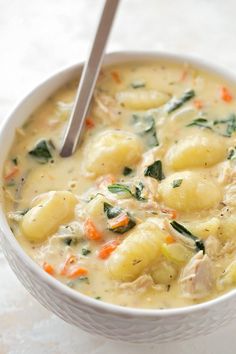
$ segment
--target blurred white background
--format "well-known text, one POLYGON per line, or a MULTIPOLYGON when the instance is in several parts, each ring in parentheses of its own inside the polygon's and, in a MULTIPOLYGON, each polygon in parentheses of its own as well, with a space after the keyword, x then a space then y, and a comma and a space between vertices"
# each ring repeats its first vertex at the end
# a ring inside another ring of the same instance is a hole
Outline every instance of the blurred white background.
MULTIPOLYGON (((0 0, 0 122, 2 122, 15 103, 44 78, 59 69, 72 63, 83 60, 88 52, 89 48, 103 4, 103 0, 43 0, 39 1, 19 0, 0 0)), ((122 0, 107 50, 155 50, 185 53, 204 58, 214 63, 225 66, 236 73, 236 23, 235 19, 236 9, 236 2, 232 0, 225 1, 219 0, 122 0)), ((187 354, 231 354, 235 352, 236 341, 234 323, 212 335, 177 344, 150 345, 140 346, 128 344, 113 343, 102 338, 96 338, 68 325, 47 311, 32 298, 20 284, 10 269, 0 251, 0 354, 71 354, 75 353, 114 354, 126 353, 167 354, 180 353, 187 354)))

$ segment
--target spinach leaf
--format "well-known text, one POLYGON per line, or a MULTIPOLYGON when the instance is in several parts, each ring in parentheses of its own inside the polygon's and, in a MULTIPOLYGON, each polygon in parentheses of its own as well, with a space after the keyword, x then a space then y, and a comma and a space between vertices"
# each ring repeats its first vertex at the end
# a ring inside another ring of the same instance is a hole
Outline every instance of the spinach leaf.
POLYGON ((236 148, 231 148, 229 151, 227 159, 229 160, 233 160, 236 159, 236 148))
POLYGON ((224 124, 226 124, 226 128, 224 133, 223 135, 227 137, 231 137, 232 135, 236 130, 236 116, 235 114, 231 114, 228 118, 220 120, 214 120, 213 124, 214 126, 224 124))
POLYGON ((110 192, 114 194, 119 193, 124 193, 132 195, 132 193, 128 186, 121 184, 112 184, 107 187, 110 192))
POLYGON ((91 253, 91 250, 90 250, 86 248, 82 248, 81 252, 82 254, 82 255, 86 256, 91 253))
POLYGON ((202 250, 204 254, 205 252, 205 248, 204 243, 202 240, 195 236, 188 230, 182 225, 175 221, 171 221, 173 222, 170 222, 171 226, 178 232, 184 236, 194 241, 197 252, 198 251, 202 250))
POLYGON ((15 166, 19 165, 18 164, 18 158, 16 157, 11 159, 13 160, 12 161, 15 166))
POLYGON ((162 163, 159 159, 152 164, 147 167, 144 172, 144 176, 148 176, 156 179, 160 181, 165 178, 165 174, 164 176, 162 168, 162 163))
POLYGON ((78 239, 77 237, 73 237, 70 236, 63 238, 63 241, 65 245, 70 246, 76 246, 78 243, 78 239))
POLYGON ((106 213, 108 219, 111 219, 117 217, 122 211, 122 209, 118 207, 115 207, 105 202, 104 203, 104 213, 106 213))
POLYGON ((145 82, 141 80, 136 80, 131 83, 131 87, 135 89, 142 88, 146 86, 145 82))
POLYGON ((172 188, 176 188, 179 187, 182 183, 183 179, 175 179, 177 180, 173 180, 172 186, 174 187, 172 188))
POLYGON ((44 164, 48 162, 52 157, 52 155, 49 148, 49 145, 46 140, 41 140, 43 141, 38 142, 34 148, 28 152, 28 154, 35 158, 38 162, 44 164))
POLYGON ((136 126, 136 132, 144 139, 147 146, 151 147, 158 146, 159 144, 156 131, 155 120, 153 116, 152 115, 144 116, 140 116, 136 114, 133 114, 132 117, 133 121, 136 126))
POLYGON ((196 126, 205 128, 213 130, 212 129, 212 124, 206 119, 201 117, 196 119, 195 119, 190 123, 187 125, 186 125, 187 127, 196 126))
POLYGON ((136 199, 142 201, 147 200, 142 196, 142 192, 144 188, 144 186, 142 182, 139 182, 138 185, 135 186, 135 191, 133 195, 136 199))
POLYGON ((133 171, 134 170, 130 168, 125 166, 123 170, 123 175, 125 176, 130 175, 133 171))
POLYGON ((186 90, 181 97, 177 99, 178 98, 175 98, 171 100, 166 104, 165 108, 168 114, 169 113, 170 113, 181 107, 182 105, 194 97, 195 97, 195 91, 193 90, 186 90))

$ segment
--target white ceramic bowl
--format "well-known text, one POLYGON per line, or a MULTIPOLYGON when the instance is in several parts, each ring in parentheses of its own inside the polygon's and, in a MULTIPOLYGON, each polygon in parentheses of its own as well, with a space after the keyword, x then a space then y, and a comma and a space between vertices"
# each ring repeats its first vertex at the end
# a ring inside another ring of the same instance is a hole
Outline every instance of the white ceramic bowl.
MULTIPOLYGON (((224 325, 235 318, 236 292, 235 290, 213 300, 197 305, 183 308, 160 310, 151 310, 127 308, 101 302, 75 291, 64 285, 43 271, 24 251, 15 239, 8 225, 2 206, 0 212, 0 220, 1 242, 4 253, 11 267, 21 282, 40 303, 64 320, 93 334, 101 335, 111 339, 140 343, 149 342, 161 342, 183 340, 200 335, 205 335, 224 325)), ((20 126, 39 105, 58 88, 71 79, 81 71, 82 63, 70 67, 52 76, 34 89, 27 97, 20 102, 7 119, 0 132, 0 172, 2 176, 2 167, 14 138, 15 128, 20 126)), ((236 83, 236 78, 226 71, 192 58, 168 54, 132 52, 121 52, 107 55, 105 59, 104 65, 134 60, 161 59, 182 63, 186 62, 220 75, 226 79, 236 83)))

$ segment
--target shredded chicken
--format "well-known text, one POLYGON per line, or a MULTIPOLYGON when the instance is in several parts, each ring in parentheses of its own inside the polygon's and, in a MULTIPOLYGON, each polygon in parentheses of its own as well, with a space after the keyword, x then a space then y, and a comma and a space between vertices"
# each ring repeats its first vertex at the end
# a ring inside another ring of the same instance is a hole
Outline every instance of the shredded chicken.
POLYGON ((199 251, 189 262, 185 267, 182 272, 180 279, 181 286, 184 297, 188 298, 197 299, 202 298, 207 296, 211 289, 213 285, 214 280, 213 275, 213 271, 211 261, 208 255, 203 255, 203 251, 199 251))
POLYGON ((103 122, 108 120, 106 119, 108 118, 110 122, 114 122, 118 120, 123 111, 124 110, 114 98, 103 93, 101 93, 95 92, 94 99, 96 103, 96 105, 94 108, 94 112, 98 118, 100 118, 103 122))
POLYGON ((210 258, 214 259, 219 255, 220 247, 220 242, 217 238, 213 236, 210 236, 206 239, 205 243, 205 247, 206 253, 210 258))
POLYGON ((154 284, 152 277, 150 275, 144 274, 136 279, 135 281, 131 282, 127 282, 119 285, 119 288, 127 290, 132 292, 136 292, 140 293, 144 292, 149 288, 155 285, 154 284))

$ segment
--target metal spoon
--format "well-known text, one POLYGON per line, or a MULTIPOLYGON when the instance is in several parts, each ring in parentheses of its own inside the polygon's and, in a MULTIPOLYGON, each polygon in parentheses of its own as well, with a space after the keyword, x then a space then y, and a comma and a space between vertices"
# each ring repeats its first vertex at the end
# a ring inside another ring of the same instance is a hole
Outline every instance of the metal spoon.
POLYGON ((104 7, 98 26, 93 43, 88 60, 85 64, 82 73, 73 109, 71 114, 60 154, 63 157, 70 157, 74 152, 78 143, 80 143, 84 125, 85 118, 90 104, 96 82, 100 69, 106 45, 116 11, 120 0, 106 0, 104 7))

